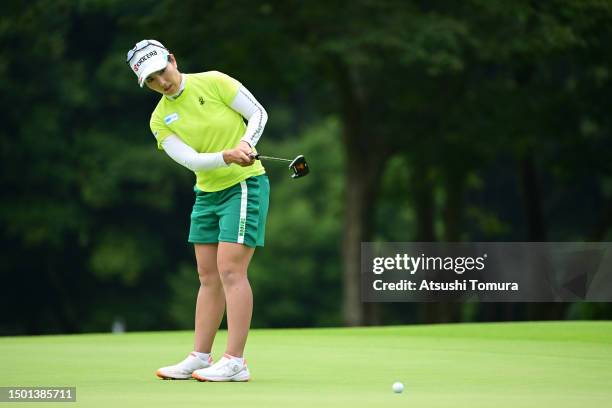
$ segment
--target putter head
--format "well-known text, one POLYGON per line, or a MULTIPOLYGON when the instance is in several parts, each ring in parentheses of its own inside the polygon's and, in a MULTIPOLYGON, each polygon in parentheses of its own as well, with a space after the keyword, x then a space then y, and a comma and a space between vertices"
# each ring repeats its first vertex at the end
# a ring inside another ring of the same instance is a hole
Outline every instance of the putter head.
POLYGON ((306 160, 303 155, 299 155, 289 164, 289 168, 293 171, 292 178, 299 178, 304 176, 309 173, 309 168, 306 160))

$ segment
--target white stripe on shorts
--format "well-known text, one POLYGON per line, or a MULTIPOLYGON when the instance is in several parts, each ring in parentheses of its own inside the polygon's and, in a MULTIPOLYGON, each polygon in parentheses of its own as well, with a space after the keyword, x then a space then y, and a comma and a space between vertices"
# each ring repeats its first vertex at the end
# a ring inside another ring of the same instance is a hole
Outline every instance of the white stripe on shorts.
POLYGON ((240 216, 238 228, 238 238, 237 243, 243 244, 245 235, 247 214, 247 202, 248 192, 247 185, 246 181, 240 181, 241 191, 241 197, 240 212, 240 216))

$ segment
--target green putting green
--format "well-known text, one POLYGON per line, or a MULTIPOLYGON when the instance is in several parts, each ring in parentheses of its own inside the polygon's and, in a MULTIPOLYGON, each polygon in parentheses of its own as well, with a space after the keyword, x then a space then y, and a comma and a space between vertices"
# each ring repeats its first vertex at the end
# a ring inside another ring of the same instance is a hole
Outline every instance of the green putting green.
MULTIPOLYGON (((192 348, 192 334, 188 332, 168 332, 0 338, 0 386, 77 386, 77 402, 62 406, 105 407, 266 407, 453 407, 538 407, 609 407, 612 401, 612 322, 539 322, 529 323, 462 324, 390 327, 274 330, 252 330, 245 355, 253 378, 250 383, 200 383, 194 380, 164 381, 154 376, 157 367, 181 361, 192 348), (394 394, 390 388, 395 381, 402 381, 406 387, 402 394, 394 394)), ((218 358, 222 355, 226 332, 219 332, 213 355, 218 358)), ((40 403, 20 403, 20 407, 33 406, 40 407, 40 403)))

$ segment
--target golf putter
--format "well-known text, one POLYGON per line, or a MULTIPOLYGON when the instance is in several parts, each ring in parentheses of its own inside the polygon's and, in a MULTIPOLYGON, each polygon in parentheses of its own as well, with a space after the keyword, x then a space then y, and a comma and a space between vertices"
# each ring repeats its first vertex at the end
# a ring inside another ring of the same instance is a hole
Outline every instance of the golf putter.
POLYGON ((309 168, 306 160, 303 155, 298 155, 295 159, 291 160, 287 159, 268 156, 258 154, 253 156, 251 156, 257 160, 287 162, 289 163, 289 168, 294 173, 290 176, 295 179, 302 177, 309 173, 309 168))

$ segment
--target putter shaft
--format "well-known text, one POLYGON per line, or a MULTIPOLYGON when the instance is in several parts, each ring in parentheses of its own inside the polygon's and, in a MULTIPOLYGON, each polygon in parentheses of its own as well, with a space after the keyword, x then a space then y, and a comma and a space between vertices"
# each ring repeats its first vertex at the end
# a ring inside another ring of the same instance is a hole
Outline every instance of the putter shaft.
POLYGON ((255 158, 261 160, 269 160, 285 162, 292 162, 292 160, 282 158, 272 157, 270 156, 256 155, 255 158))

